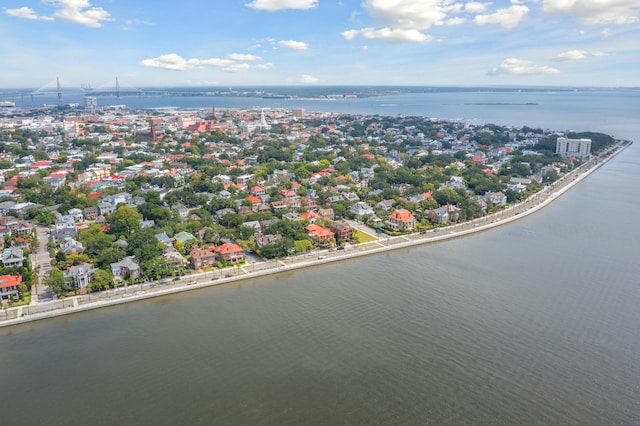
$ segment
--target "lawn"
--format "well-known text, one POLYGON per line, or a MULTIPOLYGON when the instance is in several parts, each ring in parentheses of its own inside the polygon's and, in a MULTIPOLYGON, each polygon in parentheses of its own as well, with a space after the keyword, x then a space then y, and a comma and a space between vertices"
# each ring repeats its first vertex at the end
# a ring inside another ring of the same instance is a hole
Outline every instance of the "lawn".
POLYGON ((370 234, 364 232, 360 230, 354 230, 354 236, 358 236, 357 237, 360 243, 366 243, 379 240, 378 239, 378 238, 370 234))

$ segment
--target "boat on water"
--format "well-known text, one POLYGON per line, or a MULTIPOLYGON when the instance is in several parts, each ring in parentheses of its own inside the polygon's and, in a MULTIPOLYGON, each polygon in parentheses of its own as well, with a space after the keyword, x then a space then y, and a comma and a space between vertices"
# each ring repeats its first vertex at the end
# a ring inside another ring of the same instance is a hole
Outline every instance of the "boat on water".
POLYGON ((15 103, 10 101, 0 101, 0 107, 4 107, 8 108, 15 107, 15 103))

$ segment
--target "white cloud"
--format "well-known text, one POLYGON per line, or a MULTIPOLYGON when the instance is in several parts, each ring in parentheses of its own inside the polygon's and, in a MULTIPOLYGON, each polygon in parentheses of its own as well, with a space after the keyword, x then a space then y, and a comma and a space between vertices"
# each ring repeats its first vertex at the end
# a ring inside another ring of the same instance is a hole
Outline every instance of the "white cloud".
POLYGON ((301 51, 307 50, 309 47, 307 43, 293 40, 282 40, 277 42, 280 46, 294 50, 301 51))
POLYGON ((140 63, 141 65, 149 67, 180 71, 184 71, 192 69, 201 68, 204 66, 210 66, 224 68, 230 68, 237 64, 234 60, 217 58, 201 59, 196 58, 186 59, 175 53, 171 53, 155 57, 157 58, 143 59, 140 63))
POLYGON ((589 52, 582 50, 571 50, 560 53, 552 60, 559 61, 565 61, 585 59, 589 56, 589 52))
POLYGON ((543 0, 543 10, 547 13, 562 13, 574 15, 579 19, 587 24, 627 24, 634 23, 639 21, 640 10, 638 6, 638 0, 543 0))
POLYGON ((459 25, 469 21, 474 14, 476 24, 499 24, 506 28, 513 28, 522 20, 529 11, 528 7, 520 5, 513 5, 490 14, 482 15, 476 15, 487 10, 492 3, 488 2, 470 1, 465 3, 452 0, 364 0, 363 6, 378 24, 375 28, 349 29, 341 33, 346 40, 351 40, 358 36, 370 39, 379 39, 394 42, 425 42, 433 39, 426 33, 432 26, 453 25, 459 25))
MULTIPOLYGON (((175 53, 171 53, 158 56, 155 58, 143 59, 140 64, 147 67, 178 71, 184 71, 203 68, 207 66, 218 68, 223 72, 232 73, 247 72, 251 67, 248 63, 240 61, 253 61, 261 59, 255 55, 235 54, 231 54, 226 58, 206 58, 208 59, 193 58, 187 59, 175 53)), ((254 65, 258 69, 271 69, 276 67, 272 64, 268 63, 254 65)))
POLYGON ((425 30, 434 25, 441 25, 449 13, 458 11, 463 7, 459 4, 453 3, 449 0, 397 0, 393 1, 383 0, 365 0, 363 5, 370 13, 374 18, 381 22, 383 26, 395 29, 402 29, 425 30))
POLYGON ((600 33, 603 38, 607 38, 611 36, 611 31, 607 28, 604 29, 600 32, 602 33, 600 33))
POLYGON ((471 1, 473 2, 469 2, 464 5, 464 11, 472 13, 481 13, 485 11, 491 4, 492 3, 485 3, 475 2, 471 1))
POLYGON ((466 22, 466 19, 461 17, 455 17, 448 19, 445 21, 445 25, 450 25, 448 26, 454 25, 458 25, 462 24, 466 22))
POLYGON ((260 10, 273 11, 291 9, 298 9, 302 10, 309 9, 316 7, 318 3, 318 0, 254 0, 249 3, 245 4, 248 7, 260 10))
POLYGON ((513 58, 506 59, 497 67, 488 72, 489 75, 502 75, 502 74, 523 76, 528 75, 555 74, 560 72, 558 70, 548 66, 536 64, 530 61, 513 58))
POLYGON ((261 59, 261 57, 255 55, 249 54, 232 53, 227 56, 230 59, 236 61, 257 61, 261 59))
POLYGON ((494 24, 498 24, 507 29, 516 27, 525 17, 529 13, 529 7, 521 5, 512 5, 511 7, 496 10, 494 13, 482 15, 478 15, 474 18, 474 22, 478 25, 494 24))
POLYGON ((248 71, 250 67, 248 64, 244 63, 237 63, 226 67, 222 68, 222 71, 229 73, 239 73, 248 71))
POLYGON ((315 84, 319 82, 320 80, 317 78, 311 75, 306 74, 301 76, 300 77, 298 80, 300 83, 307 84, 315 84))
POLYGON ((15 9, 5 9, 5 14, 15 17, 24 19, 33 20, 53 20, 53 18, 46 16, 40 16, 32 9, 28 7, 23 7, 15 9))
POLYGON ((61 19, 89 27, 102 27, 102 21, 112 21, 111 14, 102 8, 91 7, 91 3, 87 0, 44 0, 44 3, 60 9, 54 12, 52 16, 61 19))
POLYGON ((122 27, 124 30, 128 30, 132 28, 132 27, 143 26, 151 26, 155 25, 154 23, 149 21, 136 19, 126 19, 122 27))
POLYGON ((190 59, 190 61, 197 61, 199 66, 200 65, 205 65, 217 67, 230 67, 236 64, 236 62, 230 59, 212 58, 208 58, 210 59, 190 59))
POLYGON ((275 65, 272 63, 267 62, 267 63, 258 64, 255 66, 256 68, 264 70, 275 69, 275 65))
POLYGON ((566 51, 559 54, 552 60, 557 61, 569 61, 585 59, 592 56, 600 57, 601 56, 605 56, 605 52, 590 52, 583 50, 579 50, 575 49, 575 50, 566 51))
POLYGON ((393 42, 413 42, 420 43, 430 41, 431 37, 419 31, 410 29, 398 29, 384 28, 380 29, 368 28, 364 28, 359 30, 349 30, 341 33, 346 40, 352 40, 357 35, 359 35, 366 39, 378 39, 393 42))

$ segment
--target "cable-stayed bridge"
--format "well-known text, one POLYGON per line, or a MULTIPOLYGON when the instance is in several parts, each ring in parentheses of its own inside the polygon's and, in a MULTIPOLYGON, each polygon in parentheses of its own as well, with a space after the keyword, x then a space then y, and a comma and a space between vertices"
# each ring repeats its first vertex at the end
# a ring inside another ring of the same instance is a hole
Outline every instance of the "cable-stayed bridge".
POLYGON ((94 88, 89 84, 69 84, 58 77, 35 90, 21 89, 0 91, 0 100, 5 99, 9 99, 14 100, 19 98, 23 101, 29 98, 33 101, 35 96, 57 95, 58 100, 62 101, 65 94, 92 96, 102 95, 103 96, 113 96, 118 97, 126 95, 144 94, 143 90, 137 88, 125 86, 121 86, 118 77, 111 81, 102 84, 94 88))

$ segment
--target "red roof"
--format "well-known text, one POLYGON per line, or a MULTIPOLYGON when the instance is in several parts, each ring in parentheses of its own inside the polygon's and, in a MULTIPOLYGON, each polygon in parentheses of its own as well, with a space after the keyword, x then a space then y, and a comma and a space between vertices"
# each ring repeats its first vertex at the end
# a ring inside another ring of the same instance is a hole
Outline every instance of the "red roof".
POLYGON ((312 218, 316 218, 317 219, 322 217, 318 214, 312 211, 308 211, 300 214, 300 218, 301 216, 304 220, 308 220, 312 218))
POLYGON ((310 234, 317 237, 322 238, 329 238, 333 237, 333 232, 330 230, 319 225, 315 224, 313 224, 306 226, 305 229, 310 234))
POLYGON ((222 245, 214 248, 215 251, 221 254, 227 254, 241 252, 243 251, 242 246, 241 248, 238 244, 232 243, 226 243, 222 245))
POLYGON ((250 195, 246 197, 246 200, 252 203, 253 204, 258 204, 262 202, 262 201, 260 198, 253 195, 250 195))
POLYGON ((30 165, 30 168, 49 167, 53 163, 50 161, 36 161, 30 165))
POLYGON ((102 193, 98 192, 92 192, 88 194, 88 198, 92 199, 96 199, 102 197, 102 193))
POLYGON ((0 276, 0 288, 6 288, 15 286, 20 285, 20 284, 22 280, 22 276, 20 275, 2 275, 4 276, 0 276))
POLYGON ((400 221, 407 221, 413 218, 413 216, 412 212, 404 209, 397 209, 390 214, 390 216, 400 221))

